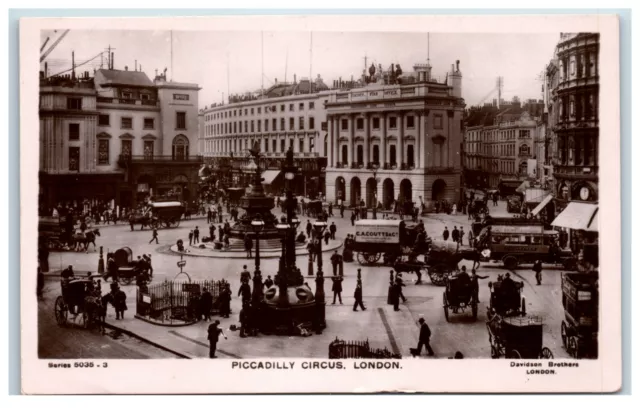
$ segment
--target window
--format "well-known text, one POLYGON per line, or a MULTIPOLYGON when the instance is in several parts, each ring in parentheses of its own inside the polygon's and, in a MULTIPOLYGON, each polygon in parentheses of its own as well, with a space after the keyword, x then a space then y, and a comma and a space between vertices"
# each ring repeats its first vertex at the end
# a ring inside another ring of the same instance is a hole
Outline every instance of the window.
POLYGON ((315 108, 315 103, 313 102, 309 102, 309 109, 311 110, 315 108))
POLYGON ((132 118, 130 117, 122 117, 121 120, 121 128, 124 129, 131 129, 133 128, 132 123, 132 118))
POLYGON ((285 141, 286 140, 282 139, 280 141, 280 150, 281 152, 285 152, 285 141))
POLYGON ((133 94, 130 92, 122 92, 122 98, 125 99, 133 99, 133 94))
POLYGON ((150 98, 148 94, 141 94, 141 100, 148 101, 150 98))
POLYGON ((289 104, 289 111, 294 111, 294 104, 289 104))
POLYGON ((299 130, 304 130, 304 117, 299 117, 299 130))
POLYGON ((299 104, 299 109, 300 111, 304 110, 304 103, 302 102, 300 103, 299 104))
POLYGON ((126 157, 130 157, 132 154, 132 140, 122 140, 121 143, 121 155, 126 157))
POLYGON ((273 152, 276 152, 277 150, 277 142, 274 138, 274 140, 272 140, 272 148, 273 152))
POLYGON ((348 130, 348 120, 346 119, 341 119, 341 130, 348 130))
POLYGON ((309 128, 310 130, 314 130, 315 128, 315 122, 314 117, 309 117, 309 128))
POLYGON ((364 119, 362 118, 357 118, 356 123, 356 129, 359 130, 363 130, 364 128, 364 119))
MULTIPOLYGON (((262 131, 261 128, 262 123, 259 119, 257 122, 257 131, 260 132, 262 131)), ((253 130, 253 120, 252 122, 252 132, 253 130)))
POLYGON ((186 112, 176 112, 176 129, 182 129, 182 130, 186 129, 186 112))
POLYGON ((412 115, 410 115, 406 117, 407 123, 407 128, 414 128, 415 126, 415 117, 412 115))
POLYGON ((73 123, 69 124, 69 140, 72 141, 76 141, 80 139, 80 125, 77 123, 73 123))
POLYGON ((396 159, 396 146, 394 145, 390 145, 389 150, 390 151, 389 158, 390 165, 394 166, 395 165, 397 164, 396 159))
POLYGON ((178 135, 173 139, 172 146, 172 156, 173 160, 186 160, 188 156, 189 152, 189 140, 183 135, 178 135))
POLYGON ((252 116, 254 113, 254 108, 253 109, 252 107, 250 112, 252 116))
POLYGON ((378 164, 379 164, 379 147, 378 145, 374 145, 373 148, 373 163, 378 164))
POLYGON ((144 141, 143 153, 146 160, 150 160, 153 159, 154 147, 154 142, 152 141, 144 141))
POLYGON ((397 128, 397 117, 390 117, 389 120, 389 128, 393 129, 397 128))
POLYGON ((280 106, 280 111, 283 112, 285 111, 285 106, 286 105, 282 104, 280 106))
POLYGON ((242 109, 240 109, 239 112, 238 116, 242 116, 242 109))
POLYGON ((255 132, 254 127, 254 121, 252 120, 250 124, 251 124, 250 128, 252 133, 255 132))
POLYGON ((443 120, 442 115, 434 115, 434 129, 443 129, 443 120))
POLYGON ((110 140, 108 139, 98 139, 98 165, 108 165, 109 163, 109 144, 110 140))
POLYGON ((304 152, 304 141, 303 139, 299 139, 299 152, 304 152))
POLYGON ((359 165, 363 165, 364 162, 363 157, 363 146, 361 145, 357 145, 357 164, 359 165))
POLYGON ((69 147, 69 170, 72 171, 79 171, 80 151, 80 147, 69 147))
MULTIPOLYGON (((233 112, 233 116, 236 117, 237 115, 237 110, 234 110, 233 112)), ((241 116, 241 113, 240 114, 241 116)))
MULTIPOLYGON (((265 132, 268 132, 269 130, 269 123, 268 119, 265 119, 264 122, 264 126, 265 132)), ((274 130, 275 128, 275 121, 274 123, 274 130)))
POLYGON ((295 128, 295 122, 294 118, 289 118, 289 130, 294 130, 295 128))
POLYGON ((233 132, 234 134, 237 133, 237 122, 233 122, 233 132))
POLYGON ((101 126, 110 126, 110 115, 106 114, 105 115, 101 114, 98 117, 98 125, 101 126))
POLYGON ((260 108, 262 107, 258 107, 257 109, 257 113, 260 114, 261 114, 262 109, 260 108))
POLYGON ((247 133, 248 131, 248 121, 245 120, 244 123, 244 132, 247 133))
POLYGON ((347 165, 348 163, 348 149, 347 145, 342 145, 342 163, 343 165, 347 165))
POLYGON ((374 117, 373 120, 373 129, 377 130, 380 129, 380 118, 376 117, 374 117))
POLYGON ((244 110, 244 115, 247 116, 248 114, 248 110, 246 107, 244 110))
POLYGON ((575 75, 576 71, 576 63, 575 59, 572 59, 570 63, 570 69, 571 75, 575 75))
POLYGON ((414 157, 414 148, 412 144, 409 144, 407 147, 407 156, 406 160, 407 164, 410 168, 415 166, 414 157))
POLYGON ((144 124, 143 128, 146 129, 154 129, 154 118, 144 118, 144 124))

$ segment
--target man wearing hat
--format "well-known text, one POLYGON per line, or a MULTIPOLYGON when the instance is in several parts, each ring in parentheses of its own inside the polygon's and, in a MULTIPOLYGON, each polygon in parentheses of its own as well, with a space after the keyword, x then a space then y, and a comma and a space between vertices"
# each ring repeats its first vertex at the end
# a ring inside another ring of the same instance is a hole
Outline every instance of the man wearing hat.
POLYGON ((420 316, 419 321, 420 327, 419 342, 417 348, 416 355, 420 355, 424 345, 429 356, 433 356, 434 352, 430 346, 430 340, 431 332, 429 327, 426 323, 424 318, 420 316))
POLYGON ((353 307, 353 311, 358 311, 357 309, 358 305, 363 311, 367 309, 364 307, 363 302, 362 282, 361 277, 361 269, 358 269, 358 276, 356 290, 355 288, 354 295, 355 303, 353 307))
POLYGON ((209 358, 217 358, 215 354, 220 334, 222 334, 226 340, 227 338, 222 329, 218 327, 221 321, 217 320, 208 326, 208 337, 210 349, 209 354, 209 358))

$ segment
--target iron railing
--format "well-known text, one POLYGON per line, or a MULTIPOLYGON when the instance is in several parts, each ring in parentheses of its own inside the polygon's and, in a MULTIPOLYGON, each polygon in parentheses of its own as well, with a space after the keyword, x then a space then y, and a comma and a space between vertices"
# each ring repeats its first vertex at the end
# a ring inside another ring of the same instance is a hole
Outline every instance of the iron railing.
POLYGON ((352 341, 348 342, 337 338, 329 344, 329 359, 400 359, 402 358, 400 354, 393 353, 386 348, 382 349, 372 349, 369 344, 368 340, 364 341, 352 341))

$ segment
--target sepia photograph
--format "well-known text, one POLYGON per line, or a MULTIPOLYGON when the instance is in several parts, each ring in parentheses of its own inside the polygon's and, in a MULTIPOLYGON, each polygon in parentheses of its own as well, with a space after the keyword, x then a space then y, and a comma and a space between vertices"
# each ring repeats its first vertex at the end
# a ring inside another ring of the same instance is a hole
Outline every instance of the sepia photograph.
MULTIPOLYGON (((604 391, 602 366, 620 367, 620 260, 601 256, 604 214, 611 236, 619 231, 619 174, 610 170, 619 160, 618 81, 607 74, 617 70, 617 20, 609 15, 609 25, 587 18, 573 30, 547 22, 544 30, 496 31, 481 17, 456 32, 454 21, 429 25, 387 17, 394 30, 342 16, 355 25, 347 30, 318 21, 271 18, 236 26, 233 19, 218 17, 216 26, 201 20, 141 24, 39 19, 22 28, 23 66, 22 107, 29 110, 29 134, 21 130, 23 179, 34 181, 28 192, 33 209, 22 213, 22 232, 32 248, 23 250, 22 282, 23 328, 29 324, 30 362, 38 367, 38 377, 29 379, 33 393, 52 391, 43 378, 97 374, 79 393, 97 392, 89 384, 117 374, 136 377, 130 368, 151 364, 152 372, 183 369, 198 377, 196 365, 230 378, 300 377, 300 384, 278 385, 264 392, 352 392, 335 383, 304 387, 305 376, 372 378, 391 378, 415 391, 481 391, 468 378, 456 387, 409 381, 417 373, 449 366, 448 379, 490 363, 499 376, 517 378, 486 392, 565 390, 604 391), (580 385, 578 379, 592 372, 599 377, 580 385), (600 278, 601 257, 607 277, 600 278)), ((153 392, 223 392, 224 388, 178 388, 180 378, 153 392)), ((382 392, 393 384, 381 382, 371 389, 382 392)), ((619 389, 615 374, 607 390, 619 389)))

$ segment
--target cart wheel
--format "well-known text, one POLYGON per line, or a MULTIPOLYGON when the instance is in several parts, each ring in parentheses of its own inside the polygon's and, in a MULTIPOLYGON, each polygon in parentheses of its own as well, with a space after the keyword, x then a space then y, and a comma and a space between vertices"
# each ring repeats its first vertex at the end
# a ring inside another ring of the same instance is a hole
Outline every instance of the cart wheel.
POLYGON ((443 306, 445 318, 446 321, 449 322, 449 306, 447 301, 446 292, 444 292, 443 295, 443 306))
POLYGON ((360 252, 358 252, 357 255, 357 259, 360 264, 364 266, 367 265, 367 259, 366 261, 365 255, 360 252))
POLYGON ((171 224, 171 220, 167 219, 166 218, 163 222, 165 227, 168 228, 170 228, 172 223, 171 224))
POLYGON ((567 347, 567 326, 565 322, 566 321, 562 321, 561 326, 561 335, 563 346, 565 349, 566 351, 567 347))
POLYGON ((518 352, 519 351, 514 349, 509 351, 507 356, 506 357, 510 359, 521 359, 521 354, 518 352))
POLYGON ((380 253, 369 253, 365 255, 365 258, 368 265, 372 265, 374 264, 380 259, 381 255, 380 253))
POLYGON ((554 359, 553 354, 549 348, 545 347, 543 347, 540 352, 539 356, 537 357, 540 359, 554 359))
POLYGON ((374 256, 375 260, 371 263, 375 263, 379 261, 382 255, 381 253, 376 253, 374 256))
POLYGON ((495 345, 491 345, 491 357, 492 359, 496 359, 500 357, 500 353, 498 348, 495 345))
POLYGON ((568 345, 566 350, 572 357, 577 358, 578 358, 578 348, 576 338, 573 336, 569 336, 568 339, 568 345))
POLYGON ((525 316, 526 314, 526 301, 525 297, 522 297, 521 302, 521 312, 522 316, 525 316))
POLYGON ((66 304, 62 296, 58 296, 55 302, 54 310, 56 321, 59 326, 65 326, 67 323, 68 313, 68 309, 66 304))
POLYGON ((504 267, 507 269, 512 270, 516 269, 518 265, 517 259, 515 257, 511 256, 505 256, 507 257, 503 258, 504 267))

